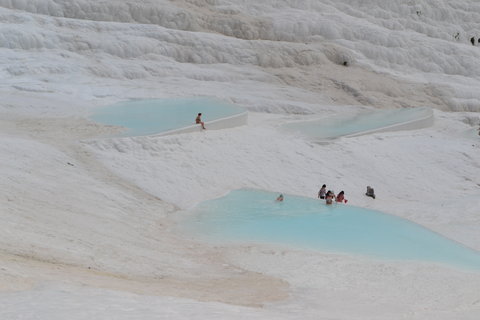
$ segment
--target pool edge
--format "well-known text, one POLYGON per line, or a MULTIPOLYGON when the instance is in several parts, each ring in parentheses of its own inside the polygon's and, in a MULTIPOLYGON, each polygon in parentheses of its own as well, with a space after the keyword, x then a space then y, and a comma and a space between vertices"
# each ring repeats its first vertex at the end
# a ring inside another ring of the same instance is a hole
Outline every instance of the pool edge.
MULTIPOLYGON (((234 115, 210 121, 204 123, 207 129, 208 130, 218 130, 231 128, 246 125, 248 120, 248 111, 246 111, 241 113, 234 115)), ((177 129, 175 129, 159 133, 148 135, 147 136, 155 137, 159 137, 169 135, 186 133, 199 132, 203 130, 199 124, 193 124, 193 125, 177 129)))

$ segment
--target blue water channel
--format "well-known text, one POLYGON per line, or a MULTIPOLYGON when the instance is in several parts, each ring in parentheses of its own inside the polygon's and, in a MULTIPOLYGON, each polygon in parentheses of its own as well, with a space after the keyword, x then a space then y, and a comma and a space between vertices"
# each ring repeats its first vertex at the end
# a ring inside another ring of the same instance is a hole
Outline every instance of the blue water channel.
POLYGON ((211 98, 201 98, 136 100, 127 101, 96 109, 90 118, 94 121, 105 124, 125 127, 127 130, 120 135, 127 136, 136 136, 156 134, 193 125, 196 117, 198 113, 202 113, 202 120, 205 122, 219 119, 245 112, 243 108, 218 100, 211 98))
POLYGON ((376 211, 345 204, 336 204, 328 206, 321 200, 296 196, 286 195, 283 202, 275 202, 277 194, 258 190, 243 189, 230 192, 224 197, 203 202, 195 208, 191 219, 182 224, 181 228, 205 241, 243 243, 260 242, 286 245, 286 246, 330 252, 364 255, 379 258, 398 260, 416 260, 437 262, 471 269, 480 270, 480 253, 407 220, 394 216, 376 211))
POLYGON ((306 121, 300 121, 286 124, 283 126, 286 130, 300 133, 311 138, 322 139, 332 139, 337 137, 355 134, 387 127, 398 124, 407 122, 428 116, 431 112, 431 109, 420 107, 418 108, 406 108, 386 110, 379 110, 365 111, 353 114, 349 113, 316 120, 306 121))

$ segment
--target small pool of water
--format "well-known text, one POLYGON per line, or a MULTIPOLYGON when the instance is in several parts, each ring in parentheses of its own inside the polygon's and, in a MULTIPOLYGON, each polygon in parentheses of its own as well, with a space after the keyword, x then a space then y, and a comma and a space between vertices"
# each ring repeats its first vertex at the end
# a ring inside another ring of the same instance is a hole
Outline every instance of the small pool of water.
POLYGON ((191 98, 189 99, 169 99, 135 100, 127 101, 96 109, 90 118, 94 121, 105 124, 125 127, 127 130, 121 135, 126 136, 135 136, 156 134, 193 125, 196 117, 198 113, 202 113, 202 120, 205 122, 219 119, 231 116, 245 112, 243 108, 211 98, 191 98))
POLYGON ((283 128, 290 131, 298 132, 306 136, 318 139, 328 139, 365 132, 411 121, 417 119, 429 116, 432 111, 427 108, 401 108, 403 109, 383 110, 367 111, 354 114, 347 114, 309 121, 303 121, 285 124, 283 128))
POLYGON ((254 242, 273 243, 314 250, 362 255, 395 260, 415 260, 439 262, 471 269, 480 270, 480 253, 407 220, 380 212, 343 204, 325 205, 324 201, 308 198, 286 195, 283 202, 275 201, 277 194, 264 191, 244 189, 233 191, 221 198, 203 202, 194 209, 189 220, 180 224, 181 229, 205 241, 243 243, 254 242))
POLYGON ((462 136, 469 139, 473 139, 477 141, 480 139, 480 129, 474 128, 470 129, 469 129, 463 132, 462 136))

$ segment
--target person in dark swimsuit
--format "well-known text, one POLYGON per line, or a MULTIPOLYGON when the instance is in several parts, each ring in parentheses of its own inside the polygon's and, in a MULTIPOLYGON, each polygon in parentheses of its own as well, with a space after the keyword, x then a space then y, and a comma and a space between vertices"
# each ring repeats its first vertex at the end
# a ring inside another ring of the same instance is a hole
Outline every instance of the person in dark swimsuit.
POLYGON ((326 186, 324 183, 323 185, 319 191, 318 194, 318 198, 323 199, 325 199, 326 191, 326 186))
POLYGON ((202 129, 206 129, 204 125, 204 123, 201 119, 202 113, 198 113, 198 114, 195 120, 196 124, 201 124, 202 128, 202 129))

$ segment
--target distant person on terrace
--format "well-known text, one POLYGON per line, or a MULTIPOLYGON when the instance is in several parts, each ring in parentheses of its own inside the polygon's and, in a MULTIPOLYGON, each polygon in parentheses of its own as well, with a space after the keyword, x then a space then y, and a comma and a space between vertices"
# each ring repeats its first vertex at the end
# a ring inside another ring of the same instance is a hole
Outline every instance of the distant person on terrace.
POLYGON ((198 113, 198 114, 195 120, 196 124, 201 124, 202 128, 202 129, 206 129, 204 125, 204 123, 201 119, 202 113, 198 113))

